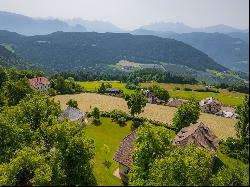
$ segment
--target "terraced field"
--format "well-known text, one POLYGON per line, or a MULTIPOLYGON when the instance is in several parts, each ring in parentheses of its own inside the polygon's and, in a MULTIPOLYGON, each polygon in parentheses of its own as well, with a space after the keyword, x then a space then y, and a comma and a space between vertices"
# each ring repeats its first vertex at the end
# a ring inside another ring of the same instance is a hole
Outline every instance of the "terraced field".
MULTIPOLYGON (((56 101, 59 101, 62 109, 66 109, 66 103, 69 99, 73 99, 78 102, 78 106, 81 110, 86 112, 91 111, 94 107, 98 107, 101 111, 111 111, 115 109, 118 109, 123 111, 128 112, 126 101, 124 99, 115 97, 97 94, 91 93, 80 93, 82 94, 66 95, 59 95, 54 97, 56 101)), ((234 126, 237 120, 233 119, 225 118, 209 114, 202 113, 200 117, 199 121, 201 121, 213 131, 219 138, 236 137, 236 132, 235 134, 234 126)), ((174 115, 176 108, 166 106, 150 104, 147 104, 143 112, 140 116, 150 119, 168 123, 170 124, 174 115)))

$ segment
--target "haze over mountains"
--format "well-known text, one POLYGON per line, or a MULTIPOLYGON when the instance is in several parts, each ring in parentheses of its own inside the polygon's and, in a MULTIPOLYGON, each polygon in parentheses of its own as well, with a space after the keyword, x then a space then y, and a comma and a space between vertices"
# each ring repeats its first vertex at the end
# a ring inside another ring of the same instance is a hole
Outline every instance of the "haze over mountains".
POLYGON ((175 23, 167 22, 169 23, 163 22, 156 22, 158 23, 154 23, 140 27, 140 29, 155 31, 166 32, 184 33, 197 32, 202 32, 211 33, 218 32, 228 34, 228 33, 237 32, 244 32, 242 33, 248 32, 247 30, 243 30, 231 27, 223 24, 212 26, 200 28, 194 28, 186 25, 182 23, 175 23))
MULTIPOLYGON (((125 30, 118 27, 111 23, 102 21, 91 21, 80 18, 64 19, 64 20, 49 18, 51 19, 36 19, 18 14, 7 12, 0 11, 0 30, 7 30, 19 33, 24 35, 28 35, 47 34, 52 32, 61 31, 70 32, 74 31, 79 32, 86 32, 84 31, 93 32, 133 32, 131 31, 125 30)), ((162 22, 157 22, 151 24, 140 27, 139 29, 161 32, 189 33, 192 32, 204 32, 209 33, 218 32, 227 34, 232 33, 246 33, 250 32, 247 30, 243 30, 222 24, 218 25, 201 28, 194 28, 189 26, 182 23, 162 22)))
MULTIPOLYGON (((36 19, 21 15, 7 12, 0 12, 0 30, 6 30, 16 32, 20 34, 28 36, 33 35, 46 35, 57 31, 72 32, 94 32, 103 33, 107 32, 114 33, 130 33, 134 35, 152 35, 164 38, 171 38, 186 43, 208 55, 210 57, 216 62, 226 67, 236 71, 249 72, 249 34, 248 30, 243 30, 231 27, 223 24, 209 27, 199 28, 193 28, 182 23, 171 23, 159 22, 143 26, 133 31, 127 31, 123 30, 109 22, 97 21, 90 21, 79 18, 67 19, 68 20, 50 19, 36 19)), ((20 35, 15 39, 20 40, 20 35)), ((7 37, 9 37, 7 33, 7 37)))

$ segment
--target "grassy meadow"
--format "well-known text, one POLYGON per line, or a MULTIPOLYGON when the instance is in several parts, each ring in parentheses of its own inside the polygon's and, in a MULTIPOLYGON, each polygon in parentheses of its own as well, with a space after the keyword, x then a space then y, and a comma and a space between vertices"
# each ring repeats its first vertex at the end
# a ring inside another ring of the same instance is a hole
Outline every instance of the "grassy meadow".
POLYGON ((130 94, 134 92, 133 90, 126 89, 125 86, 126 84, 121 83, 117 81, 95 81, 93 82, 76 82, 79 84, 84 87, 85 90, 92 91, 97 91, 101 84, 104 83, 109 83, 111 84, 113 88, 118 88, 124 92, 126 94, 130 94))

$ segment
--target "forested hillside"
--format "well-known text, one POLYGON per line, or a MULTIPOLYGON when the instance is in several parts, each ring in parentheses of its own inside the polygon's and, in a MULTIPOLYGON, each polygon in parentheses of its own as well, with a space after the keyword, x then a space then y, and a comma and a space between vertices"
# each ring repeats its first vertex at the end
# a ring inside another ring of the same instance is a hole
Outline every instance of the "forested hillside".
POLYGON ((227 35, 219 33, 188 33, 184 34, 178 34, 170 36, 170 38, 173 38, 177 40, 182 41, 202 51, 207 54, 211 57, 217 62, 224 66, 233 70, 238 71, 249 72, 249 44, 246 42, 242 40, 237 38, 233 38, 227 35))
MULTIPOLYGON (((207 69, 211 69, 219 71, 224 71, 228 69, 218 64, 202 52, 182 42, 177 41, 173 39, 165 39, 154 36, 135 36, 130 34, 112 33, 83 33, 57 32, 47 35, 27 37, 14 35, 19 40, 15 41, 13 38, 5 37, 9 34, 4 31, 0 33, 0 43, 5 43, 12 44, 14 49, 17 54, 26 59, 30 60, 34 63, 47 66, 56 70, 76 70, 83 69, 90 66, 94 68, 96 64, 114 64, 123 59, 140 63, 154 63, 158 64, 162 62, 176 64, 184 65, 197 70, 206 71, 207 69)), ((8 33, 12 35, 14 33, 8 33)))
POLYGON ((1 45, 0 46, 0 65, 6 67, 14 67, 18 69, 37 70, 42 70, 43 68, 41 66, 37 65, 35 65, 29 62, 24 60, 21 58, 17 56, 11 51, 10 50, 12 49, 7 49, 7 48, 1 45))
POLYGON ((137 35, 153 35, 165 38, 170 38, 178 40, 190 45, 201 51, 205 53, 214 60, 220 64, 235 71, 249 72, 249 44, 245 41, 248 40, 248 33, 229 33, 228 35, 220 33, 212 33, 196 32, 179 34, 171 32, 155 31, 145 30, 143 29, 133 30, 132 34, 137 35))

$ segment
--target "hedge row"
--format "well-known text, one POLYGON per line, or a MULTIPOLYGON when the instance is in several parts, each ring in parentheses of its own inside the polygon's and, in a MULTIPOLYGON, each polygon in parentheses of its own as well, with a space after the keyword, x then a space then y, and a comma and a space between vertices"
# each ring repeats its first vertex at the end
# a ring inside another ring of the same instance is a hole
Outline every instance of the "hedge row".
MULTIPOLYGON (((134 122, 132 123, 137 123, 136 126, 140 126, 137 124, 141 123, 148 122, 152 124, 157 126, 161 126, 165 127, 169 129, 173 129, 172 128, 169 124, 161 122, 154 120, 149 119, 141 117, 134 116, 134 117, 122 111, 118 110, 114 110, 110 112, 102 111, 100 111, 100 116, 105 117, 111 118, 112 120, 118 122, 120 124, 122 124, 128 121, 132 120, 134 122)), ((89 113, 88 112, 87 117, 91 117, 92 115, 93 114, 89 113)))

